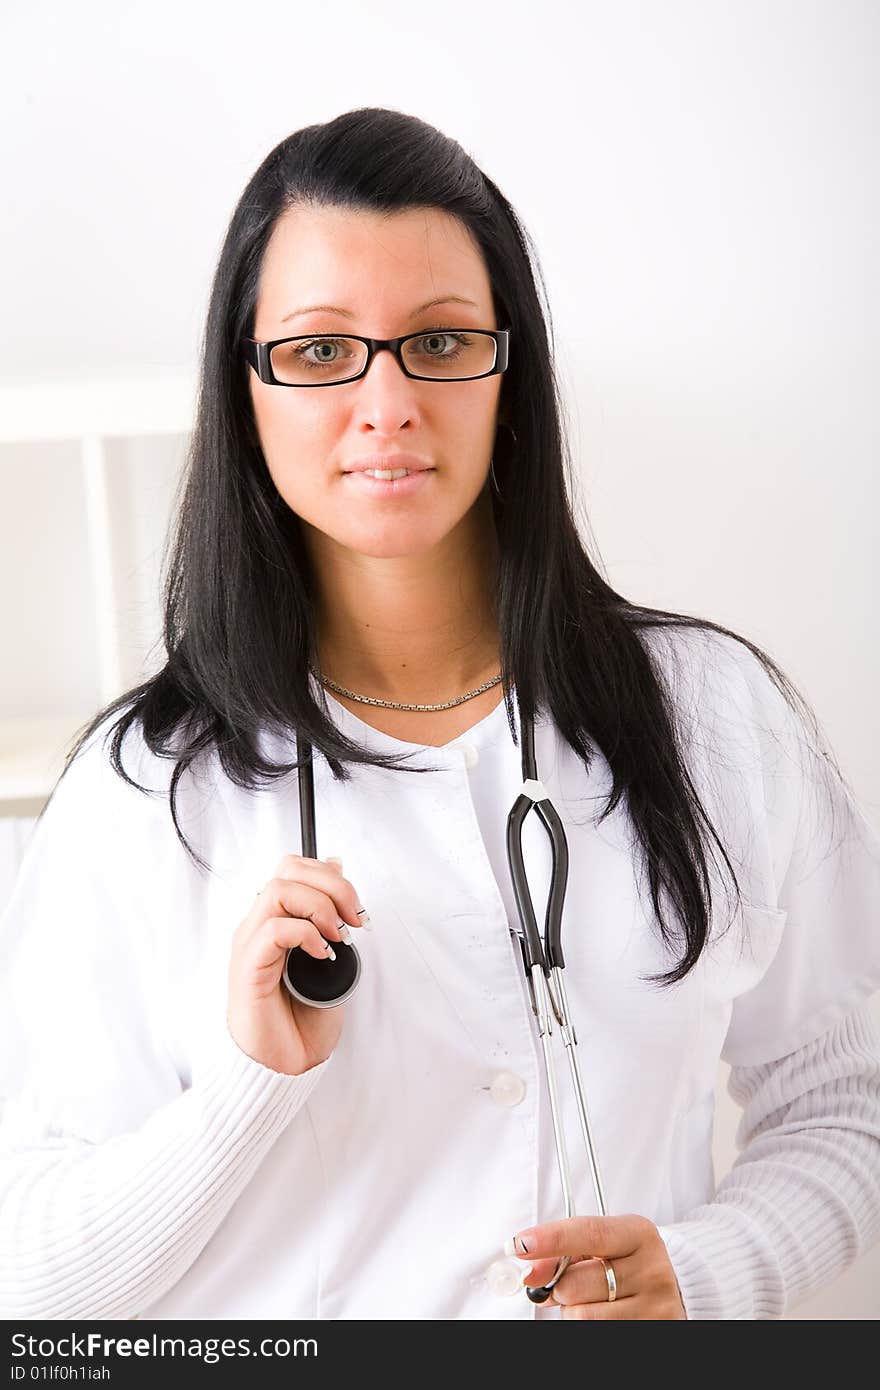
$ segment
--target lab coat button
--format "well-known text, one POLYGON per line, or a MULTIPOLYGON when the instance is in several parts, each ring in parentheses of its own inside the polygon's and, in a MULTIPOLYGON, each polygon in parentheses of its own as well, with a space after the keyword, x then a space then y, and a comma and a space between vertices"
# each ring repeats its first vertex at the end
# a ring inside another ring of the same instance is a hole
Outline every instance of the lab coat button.
POLYGON ((524 1263, 513 1258, 499 1258, 486 1268, 485 1277, 491 1292, 499 1296, 509 1296, 523 1290, 522 1277, 525 1271, 524 1263))
POLYGON ((458 747, 463 756, 465 765, 468 768, 475 766, 479 759, 479 754, 477 749, 472 744, 462 743, 458 747))
POLYGON ((526 1086, 521 1077, 506 1071, 496 1074, 489 1088, 493 1099, 497 1104, 510 1107, 520 1104, 526 1093, 526 1086))

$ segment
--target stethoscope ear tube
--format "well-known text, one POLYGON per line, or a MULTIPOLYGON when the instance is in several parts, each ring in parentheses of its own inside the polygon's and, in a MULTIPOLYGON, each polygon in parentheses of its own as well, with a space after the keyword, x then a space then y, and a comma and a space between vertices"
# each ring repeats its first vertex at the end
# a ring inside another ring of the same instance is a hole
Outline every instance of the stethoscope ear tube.
MULTIPOLYGON (((283 982, 290 995, 301 1002, 317 1008, 331 1008, 339 1006, 353 994, 361 978, 361 959, 356 947, 342 942, 334 942, 335 959, 318 959, 298 946, 288 950, 282 975, 283 982)), ((315 808, 312 748, 308 740, 297 737, 297 751, 301 837, 301 852, 303 857, 316 858, 315 808)))
MULTIPOLYGON (((507 829, 508 860, 521 929, 510 933, 518 942, 542 1048, 549 1103, 566 1217, 576 1214, 551 1045, 552 1015, 556 1018, 567 1054, 582 1132, 589 1161, 599 1214, 607 1214, 576 1054, 577 1039, 564 988, 561 926, 569 864, 568 848, 562 822, 537 774, 533 720, 521 718, 523 783, 519 795, 509 815, 507 829), (522 828, 529 811, 534 808, 551 839, 553 868, 543 943, 539 935, 522 853, 522 828)), ((570 1256, 562 1256, 546 1285, 526 1288, 527 1299, 536 1304, 545 1303, 570 1263, 570 1256)))

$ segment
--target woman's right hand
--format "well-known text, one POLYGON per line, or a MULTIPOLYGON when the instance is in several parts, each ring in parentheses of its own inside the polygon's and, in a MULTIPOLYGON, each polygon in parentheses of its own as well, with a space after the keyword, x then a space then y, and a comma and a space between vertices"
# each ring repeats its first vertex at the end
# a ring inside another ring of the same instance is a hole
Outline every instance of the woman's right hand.
POLYGON ((341 860, 322 861, 289 854, 285 857, 234 934, 229 971, 227 1022, 233 1040, 247 1055, 274 1071, 296 1076, 329 1058, 341 1034, 344 1005, 320 1009, 293 999, 281 980, 288 948, 299 946, 318 959, 330 960, 326 944, 343 941, 337 924, 340 918, 353 928, 362 925, 357 910, 360 905, 355 889, 341 874, 341 860))

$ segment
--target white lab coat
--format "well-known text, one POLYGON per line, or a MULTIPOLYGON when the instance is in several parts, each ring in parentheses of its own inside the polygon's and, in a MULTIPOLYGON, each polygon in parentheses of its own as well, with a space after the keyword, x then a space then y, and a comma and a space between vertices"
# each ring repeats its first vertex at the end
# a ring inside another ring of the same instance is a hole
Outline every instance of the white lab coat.
MULTIPOLYGON (((195 1160, 218 1171, 191 1175, 192 1148, 151 1176, 149 1193, 133 1181, 105 1217, 117 1226, 113 1258, 129 1258, 130 1294, 114 1303, 110 1276, 50 1316, 506 1319, 558 1318, 559 1308, 497 1293, 488 1274, 513 1232, 564 1215, 540 1052, 511 924, 518 923, 505 850, 506 821, 523 779, 503 705, 444 748, 418 748, 377 732, 327 694, 334 719, 368 747, 414 750, 414 764, 440 768, 422 776, 367 768, 340 784, 315 752, 317 855, 337 855, 372 918, 372 933, 355 932, 364 970, 333 1056, 302 1078, 284 1078, 291 1106, 257 1164, 198 1225, 202 1188, 248 1160, 245 1151, 195 1160), (156 1287, 138 1279, 135 1248, 161 1220, 179 1173, 193 1186, 186 1248, 156 1287)), ((589 775, 547 718, 536 723, 537 772, 564 823, 571 858, 563 928, 567 986, 608 1214, 637 1213, 667 1227, 713 1196, 712 1129, 717 1063, 755 1064, 794 1052, 880 987, 880 846, 860 811, 842 844, 847 798, 836 793, 834 827, 826 826, 827 793, 807 776, 792 714, 753 657, 726 638, 648 634, 672 679, 695 783, 741 879, 744 901, 727 932, 724 893, 718 895, 712 945, 681 984, 660 988, 639 978, 672 966, 657 931, 645 874, 639 883, 625 801, 599 826, 611 775, 598 749, 589 775), (685 661, 674 675, 671 642, 685 661)), ((167 1116, 170 1157, 181 1095, 209 1076, 224 1101, 215 1059, 231 1055, 224 1014, 231 935, 284 854, 301 852, 296 773, 266 791, 245 792, 223 777, 216 755, 179 786, 183 829, 215 872, 204 876, 192 865, 174 833, 166 796, 146 797, 117 778, 96 736, 67 776, 33 835, 0 930, 0 1041, 7 1144, 44 1162, 53 1153, 135 1152, 157 1111, 167 1116)), ((578 1212, 597 1211, 559 1036, 558 1075, 578 1212)), ((540 924, 550 881, 550 843, 534 812, 523 833, 526 866, 540 924)), ((125 758, 133 776, 167 793, 171 767, 130 738, 125 758)), ((263 736, 267 754, 293 756, 280 738, 263 736)), ((84 1189, 61 1183, 53 1200, 63 1205, 84 1189)), ((100 1191, 87 1197, 101 1225, 100 1191)), ((267 1070, 247 1059, 248 1078, 267 1070)))

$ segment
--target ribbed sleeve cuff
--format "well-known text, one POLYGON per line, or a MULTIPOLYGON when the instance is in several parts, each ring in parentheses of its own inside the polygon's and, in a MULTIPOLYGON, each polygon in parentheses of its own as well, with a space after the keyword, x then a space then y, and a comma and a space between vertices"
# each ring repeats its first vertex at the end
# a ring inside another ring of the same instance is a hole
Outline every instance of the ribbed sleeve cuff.
POLYGON ((306 1102, 332 1061, 332 1055, 300 1075, 281 1074, 253 1059, 240 1048, 224 1025, 218 1032, 210 1054, 196 1061, 193 1067, 192 1088, 199 1093, 206 1111, 220 1110, 231 1121, 230 1128, 238 1133, 246 1131, 248 1114, 259 1120, 259 1129, 263 1131, 270 1116, 272 1130, 278 1134, 302 1105, 306 1102))
POLYGON ((846 1017, 808 1045, 772 1063, 732 1069, 728 1089, 745 1108, 741 1127, 746 1141, 739 1157, 719 1185, 714 1201, 696 1206, 680 1221, 657 1227, 669 1254, 688 1319, 778 1319, 804 1297, 833 1281, 879 1239, 880 1233, 880 1049, 872 1014, 865 1008, 846 1017))
POLYGON ((691 1220, 656 1228, 665 1243, 688 1320, 732 1320, 754 1318, 755 1278, 753 1252, 745 1252, 732 1223, 724 1220, 725 1213, 715 1210, 712 1220, 691 1220))

